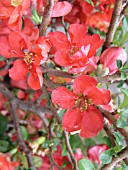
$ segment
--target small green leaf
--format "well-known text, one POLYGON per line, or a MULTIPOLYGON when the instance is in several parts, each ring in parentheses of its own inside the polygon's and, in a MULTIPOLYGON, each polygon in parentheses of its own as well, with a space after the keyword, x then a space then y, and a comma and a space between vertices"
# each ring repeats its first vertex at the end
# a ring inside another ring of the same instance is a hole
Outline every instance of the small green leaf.
POLYGON ((116 60, 116 63, 119 70, 122 66, 122 61, 120 60, 116 60))
POLYGON ((27 140, 28 138, 28 133, 25 127, 23 126, 20 127, 22 135, 24 140, 27 140))
POLYGON ((118 119, 116 123, 117 127, 122 128, 126 127, 127 126, 126 121, 126 117, 122 115, 118 118, 118 119))
POLYGON ((122 80, 126 80, 127 79, 127 75, 122 71, 121 72, 121 78, 122 80))
POLYGON ((123 101, 120 105, 119 108, 121 109, 125 107, 128 107, 128 90, 124 88, 122 88, 121 91, 124 95, 124 97, 123 101))
POLYGON ((124 138, 119 132, 115 132, 114 135, 116 138, 117 143, 121 146, 123 145, 123 142, 124 138))
POLYGON ((94 6, 94 2, 93 4, 92 0, 86 0, 86 2, 87 2, 93 6, 94 6))
POLYGON ((128 31, 128 18, 126 17, 123 18, 123 23, 122 21, 124 29, 127 31, 128 31))
POLYGON ((112 144, 110 138, 106 136, 104 138, 105 143, 107 144, 109 148, 112 148, 112 144))
POLYGON ((122 111, 122 115, 126 116, 127 118, 128 116, 128 109, 126 109, 122 111))
POLYGON ((111 149, 105 151, 100 154, 99 158, 103 164, 109 164, 112 160, 112 156, 114 151, 112 147, 111 149))
POLYGON ((127 64, 121 69, 124 70, 128 69, 128 64, 127 64))
POLYGON ((95 170, 94 166, 91 162, 90 160, 83 158, 85 159, 81 159, 78 163, 79 170, 95 170))

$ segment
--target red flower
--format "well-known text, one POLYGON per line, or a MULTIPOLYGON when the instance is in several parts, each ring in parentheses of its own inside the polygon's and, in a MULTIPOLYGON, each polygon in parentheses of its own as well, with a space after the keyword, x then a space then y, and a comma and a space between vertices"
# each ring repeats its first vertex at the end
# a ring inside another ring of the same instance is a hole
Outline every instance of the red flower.
POLYGON ((91 147, 88 149, 87 154, 88 158, 93 162, 95 161, 100 164, 101 162, 99 159, 99 155, 104 151, 108 149, 108 146, 105 144, 101 145, 99 145, 91 147))
POLYGON ((22 27, 22 16, 27 14, 30 7, 30 0, 7 0, 3 1, 0 1, 0 19, 7 19, 7 23, 9 27, 10 28, 15 31, 20 31, 22 27))
POLYGON ((75 80, 73 84, 73 92, 70 91, 64 87, 60 87, 52 91, 52 102, 59 105, 64 109, 68 109, 68 110, 64 115, 62 122, 63 126, 68 132, 72 132, 77 130, 81 130, 80 135, 83 137, 88 138, 96 136, 98 132, 102 129, 103 125, 103 119, 101 114, 99 110, 91 104, 93 103, 97 105, 105 105, 109 103, 110 101, 110 94, 109 90, 103 89, 99 89, 96 87, 98 83, 93 77, 87 76, 80 76, 75 79, 75 80))
POLYGON ((103 41, 104 40, 101 40, 99 35, 95 34, 91 36, 87 34, 87 27, 84 26, 80 24, 71 24, 69 29, 68 32, 70 36, 70 40, 68 40, 67 36, 63 33, 58 31, 49 33, 48 36, 50 40, 55 48, 57 52, 55 54, 55 62, 60 65, 63 66, 70 67, 70 71, 75 72, 72 69, 76 68, 76 73, 77 71, 77 69, 80 68, 84 67, 89 58, 95 55, 100 46, 102 45, 103 41))
POLYGON ((3 170, 14 170, 16 166, 17 167, 19 164, 18 162, 9 162, 6 157, 2 154, 0 152, 0 169, 3 170))
POLYGON ((12 32, 8 35, 10 36, 4 36, 1 38, 0 45, 0 50, 1 48, 0 54, 4 57, 8 58, 13 57, 17 57, 22 59, 20 59, 15 61, 12 68, 9 71, 9 75, 12 79, 17 81, 25 79, 28 73, 29 70, 30 72, 30 74, 28 78, 28 84, 32 89, 36 90, 41 88, 43 83, 42 70, 41 72, 40 65, 43 63, 47 60, 47 56, 50 49, 50 45, 48 41, 47 41, 45 37, 40 37, 36 40, 35 38, 35 43, 32 37, 33 36, 27 35, 26 36, 27 32, 26 30, 24 34, 15 32, 12 32), (29 38, 27 37, 31 37, 31 39, 29 38), (33 43, 30 42, 32 41, 33 43))
POLYGON ((101 54, 100 59, 100 63, 103 64, 103 69, 107 68, 109 69, 109 73, 107 74, 111 75, 115 73, 118 69, 116 62, 116 60, 121 60, 123 65, 124 65, 124 64, 127 60, 127 55, 123 48, 119 47, 111 47, 107 49, 101 54))

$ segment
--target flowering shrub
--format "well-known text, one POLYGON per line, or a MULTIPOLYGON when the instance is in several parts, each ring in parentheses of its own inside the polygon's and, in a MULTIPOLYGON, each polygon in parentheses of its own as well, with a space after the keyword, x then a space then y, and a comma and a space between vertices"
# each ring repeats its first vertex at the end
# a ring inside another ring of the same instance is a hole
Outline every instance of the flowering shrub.
POLYGON ((98 169, 108 170, 128 169, 127 163, 128 147, 128 134, 127 130, 128 124, 127 120, 128 118, 128 79, 127 43, 128 37, 128 21, 127 12, 128 2, 119 0, 71 0, 67 1, 49 0, 1 0, 0 3, 0 169, 7 170, 21 169, 26 170, 56 170, 60 169, 67 170, 91 170, 98 169))

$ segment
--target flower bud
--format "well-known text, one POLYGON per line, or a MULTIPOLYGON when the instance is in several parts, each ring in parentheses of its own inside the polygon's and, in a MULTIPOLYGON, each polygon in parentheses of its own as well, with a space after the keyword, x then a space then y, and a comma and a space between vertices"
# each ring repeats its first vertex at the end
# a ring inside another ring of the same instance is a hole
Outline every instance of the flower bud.
POLYGON ((120 60, 122 61, 122 65, 124 65, 124 64, 127 60, 127 55, 124 49, 120 47, 111 47, 107 49, 101 54, 100 59, 100 63, 103 64, 103 68, 107 68, 109 69, 109 73, 107 74, 111 75, 115 73, 118 69, 116 62, 116 60, 120 60))

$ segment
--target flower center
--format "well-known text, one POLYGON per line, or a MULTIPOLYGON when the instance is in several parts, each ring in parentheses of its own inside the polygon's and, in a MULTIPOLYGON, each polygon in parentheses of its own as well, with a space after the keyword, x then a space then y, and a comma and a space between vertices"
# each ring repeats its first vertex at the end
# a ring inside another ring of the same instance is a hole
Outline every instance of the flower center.
POLYGON ((23 52, 25 53, 24 60, 27 65, 29 65, 33 63, 34 63, 34 53, 30 52, 23 52))
POLYGON ((86 110, 87 110, 88 106, 88 100, 86 96, 82 96, 78 98, 75 102, 75 107, 78 107, 80 110, 82 112, 86 110))
POLYGON ((72 46, 70 50, 69 56, 71 56, 76 53, 76 52, 80 50, 81 49, 75 46, 72 46))
POLYGON ((18 7, 16 6, 22 5, 23 1, 24 0, 11 0, 11 5, 14 7, 18 7))

